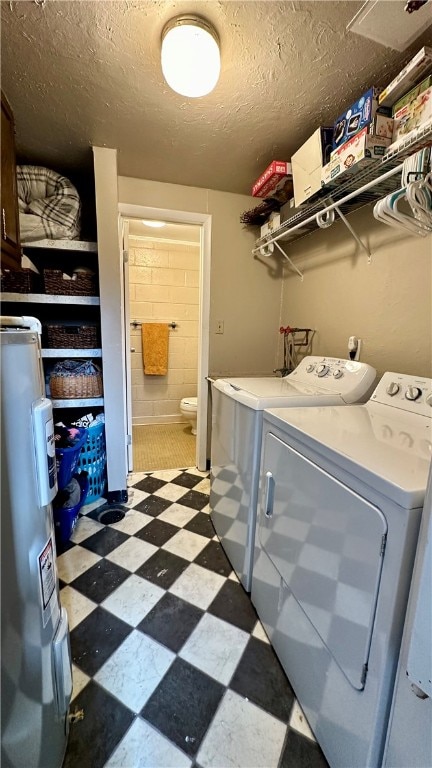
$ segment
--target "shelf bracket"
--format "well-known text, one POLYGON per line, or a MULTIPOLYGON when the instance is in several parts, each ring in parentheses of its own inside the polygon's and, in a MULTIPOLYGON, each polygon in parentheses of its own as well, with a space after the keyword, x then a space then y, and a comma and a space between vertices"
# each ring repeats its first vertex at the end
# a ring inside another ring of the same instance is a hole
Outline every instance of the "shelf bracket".
POLYGON ((292 268, 300 277, 302 282, 303 282, 303 274, 296 266, 288 256, 279 244, 278 241, 275 241, 274 244, 282 254, 289 263, 292 268))
POLYGON ((335 209, 339 216, 357 243, 367 255, 368 259, 368 264, 371 264, 372 255, 369 247, 364 244, 339 208, 337 205, 335 209))
POLYGON ((368 256, 368 264, 372 263, 371 262, 371 251, 363 242, 359 237, 345 216, 340 209, 339 205, 335 205, 331 197, 327 198, 331 204, 334 205, 334 209, 351 234, 354 239, 361 248, 368 256))

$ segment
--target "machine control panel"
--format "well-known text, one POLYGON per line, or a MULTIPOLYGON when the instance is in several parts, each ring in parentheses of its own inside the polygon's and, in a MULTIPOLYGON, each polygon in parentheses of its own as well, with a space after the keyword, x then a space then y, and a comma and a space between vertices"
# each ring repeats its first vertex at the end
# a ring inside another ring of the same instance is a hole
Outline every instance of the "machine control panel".
POLYGON ((422 394, 422 390, 418 387, 410 385, 409 385, 406 390, 405 394, 405 398, 410 401, 414 401, 418 400, 421 396, 422 394))
POLYGON ((368 398, 376 380, 376 373, 375 369, 363 362, 331 357, 308 356, 301 361, 294 371, 286 376, 285 380, 291 383, 300 382, 304 385, 311 385, 335 394, 341 397, 344 402, 356 402, 362 399, 363 403, 368 398))
POLYGON ((369 413, 374 434, 378 439, 406 452, 410 453, 428 461, 432 458, 431 428, 432 424, 432 379, 388 372, 383 375, 370 400, 369 413), (373 407, 373 403, 377 403, 378 407, 373 407))
POLYGON ((329 370, 329 366, 324 364, 321 364, 317 366, 316 370, 317 374, 319 377, 323 377, 327 374, 329 370))
POLYGON ((295 377, 305 381, 317 378, 332 378, 339 379, 345 376, 356 378, 368 371, 372 370, 370 366, 361 362, 338 358, 312 356, 308 356, 301 361, 294 371, 289 374, 287 378, 295 377))
POLYGON ((383 376, 371 397, 371 401, 389 405, 406 411, 412 413, 417 413, 424 416, 432 417, 432 379, 390 372, 386 372, 383 376))
POLYGON ((395 396, 399 392, 400 388, 399 384, 395 382, 391 382, 388 386, 386 390, 387 394, 391 397, 395 396))

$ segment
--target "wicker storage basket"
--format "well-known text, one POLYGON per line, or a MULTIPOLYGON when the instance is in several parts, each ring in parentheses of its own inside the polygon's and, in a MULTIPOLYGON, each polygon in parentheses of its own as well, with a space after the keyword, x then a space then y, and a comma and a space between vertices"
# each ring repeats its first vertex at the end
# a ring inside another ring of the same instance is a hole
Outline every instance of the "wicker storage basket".
POLYGON ((78 273, 75 280, 64 278, 62 270, 54 269, 43 269, 44 290, 46 294, 69 295, 74 295, 93 296, 97 295, 97 281, 96 276, 84 273, 78 273))
POLYGON ((37 292, 40 287, 40 276, 31 269, 23 269, 19 271, 12 270, 4 271, 1 276, 1 291, 4 292, 27 293, 37 292))
POLYGON ((50 387, 51 397, 55 399, 79 399, 96 398, 101 397, 103 393, 102 378, 101 370, 92 361, 74 360, 66 360, 56 364, 53 369, 50 376, 50 387))
POLYGON ((72 349, 85 349, 96 348, 98 345, 98 335, 96 327, 88 325, 73 326, 55 325, 46 325, 47 337, 47 347, 57 349, 65 348, 72 349))

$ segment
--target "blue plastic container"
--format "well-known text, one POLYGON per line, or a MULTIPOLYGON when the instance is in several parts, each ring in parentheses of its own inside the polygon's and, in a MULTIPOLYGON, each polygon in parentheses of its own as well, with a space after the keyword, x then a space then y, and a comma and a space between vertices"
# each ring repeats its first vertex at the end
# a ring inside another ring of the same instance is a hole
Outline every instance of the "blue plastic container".
POLYGON ((87 434, 88 430, 85 428, 78 428, 80 435, 79 439, 74 446, 67 448, 56 448, 55 452, 56 454, 57 476, 58 489, 61 490, 70 482, 78 465, 80 452, 87 439, 87 434))
POLYGON ((56 538, 59 543, 66 543, 70 538, 78 519, 79 511, 86 500, 89 487, 89 480, 87 474, 83 472, 79 474, 74 474, 81 488, 81 494, 79 503, 73 507, 68 509, 61 508, 59 509, 54 509, 54 522, 56 538))
POLYGON ((106 458, 105 435, 105 427, 104 423, 99 423, 87 429, 87 439, 81 449, 78 462, 78 467, 88 473, 89 483, 89 490, 87 496, 87 503, 93 502, 103 496, 105 490, 106 480, 106 458))

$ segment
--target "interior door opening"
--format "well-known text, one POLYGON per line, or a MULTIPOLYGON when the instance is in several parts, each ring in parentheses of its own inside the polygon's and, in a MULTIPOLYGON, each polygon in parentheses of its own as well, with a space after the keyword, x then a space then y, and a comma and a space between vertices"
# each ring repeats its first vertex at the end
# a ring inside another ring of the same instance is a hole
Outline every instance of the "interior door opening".
POLYGON ((126 350, 129 460, 129 471, 151 471, 195 466, 204 470, 206 461, 201 458, 207 442, 207 419, 200 418, 198 400, 203 388, 203 359, 208 340, 203 319, 208 313, 203 306, 203 293, 205 261, 203 252, 204 238, 203 225, 199 223, 167 220, 163 218, 149 218, 123 217, 123 228, 126 350))

